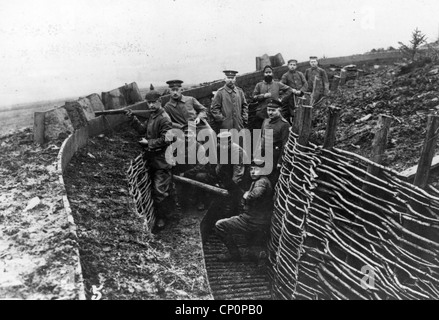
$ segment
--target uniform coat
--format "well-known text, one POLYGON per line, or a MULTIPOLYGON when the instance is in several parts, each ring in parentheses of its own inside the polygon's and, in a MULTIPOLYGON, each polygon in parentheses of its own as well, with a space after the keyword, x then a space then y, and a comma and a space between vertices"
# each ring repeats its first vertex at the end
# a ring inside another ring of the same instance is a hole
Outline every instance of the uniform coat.
POLYGON ((213 118, 218 124, 218 129, 235 129, 240 130, 247 127, 248 117, 248 105, 243 92, 238 86, 233 89, 223 85, 216 93, 212 103, 211 112, 213 118))

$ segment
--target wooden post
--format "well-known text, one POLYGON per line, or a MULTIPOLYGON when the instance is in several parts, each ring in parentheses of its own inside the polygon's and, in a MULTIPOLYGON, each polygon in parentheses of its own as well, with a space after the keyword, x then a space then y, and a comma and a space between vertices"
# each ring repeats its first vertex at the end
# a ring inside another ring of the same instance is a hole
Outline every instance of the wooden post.
POLYGON ((44 124, 45 116, 45 112, 34 112, 34 126, 33 130, 34 138, 34 142, 41 144, 45 143, 44 142, 44 132, 45 128, 44 124))
MULTIPOLYGON (((389 128, 391 123, 392 117, 385 115, 380 115, 379 118, 372 147, 372 161, 378 164, 382 164, 382 158, 387 144, 388 134, 389 128)), ((374 176, 378 176, 381 169, 371 164, 368 167, 367 172, 374 176)), ((370 187, 364 183, 363 188, 362 188, 364 192, 371 192, 370 187)), ((372 179, 368 176, 364 179, 369 182, 372 179)))
MULTIPOLYGON (((388 133, 392 119, 392 117, 385 115, 380 115, 379 118, 372 147, 372 161, 378 164, 381 164, 383 155, 385 151, 388 137, 388 133)), ((379 168, 370 164, 367 171, 375 176, 379 174, 379 168)))
POLYGON ((413 184, 421 188, 425 188, 428 182, 429 172, 430 174, 430 168, 435 151, 438 136, 439 124, 439 115, 429 115, 427 125, 427 134, 423 146, 421 153, 415 178, 413 184))
POLYGON ((309 138, 311 131, 312 115, 313 107, 311 106, 302 106, 300 109, 302 114, 300 118, 301 120, 301 124, 298 131, 299 136, 298 141, 299 145, 305 146, 308 144, 309 138))
POLYGON ((340 78, 339 85, 342 86, 346 83, 347 75, 347 71, 345 69, 341 69, 340 76, 340 78))
POLYGON ((328 118, 327 125, 324 142, 323 147, 325 149, 331 149, 334 145, 335 144, 337 125, 341 108, 333 106, 330 106, 328 112, 328 118))
POLYGON ((330 87, 331 92, 332 91, 336 91, 338 89, 340 82, 340 77, 339 75, 335 75, 333 79, 332 80, 330 87))
POLYGON ((302 117, 303 113, 302 110, 303 106, 300 106, 295 108, 294 117, 292 125, 292 130, 295 134, 299 134, 299 130, 302 122, 302 117))

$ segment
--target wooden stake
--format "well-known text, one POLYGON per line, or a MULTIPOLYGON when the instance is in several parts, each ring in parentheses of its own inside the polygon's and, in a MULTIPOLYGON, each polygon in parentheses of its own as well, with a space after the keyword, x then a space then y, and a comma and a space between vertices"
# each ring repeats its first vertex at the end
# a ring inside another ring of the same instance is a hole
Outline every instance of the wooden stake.
POLYGON ((439 126, 439 115, 429 115, 427 125, 427 134, 423 146, 421 153, 415 178, 413 184, 421 188, 425 188, 428 182, 429 172, 430 174, 430 168, 435 151, 438 136, 439 126))
POLYGON ((328 112, 328 118, 327 125, 323 147, 325 149, 331 149, 334 145, 335 144, 337 125, 341 108, 333 106, 330 106, 328 112))
MULTIPOLYGON (((388 137, 388 133, 392 119, 392 117, 385 115, 380 115, 379 118, 372 147, 372 161, 378 164, 382 164, 382 159, 385 152, 388 137)), ((368 172, 375 176, 378 175, 380 169, 370 164, 368 168, 368 172)))
POLYGON ((300 115, 301 125, 298 131, 299 136, 298 143, 301 145, 306 146, 308 143, 311 132, 312 115, 313 107, 311 106, 303 106, 298 110, 300 110, 301 116, 300 115))
POLYGON ((45 112, 34 112, 34 129, 33 127, 34 141, 36 143, 43 144, 44 142, 44 132, 45 128, 44 124, 45 116, 45 112))
MULTIPOLYGON (((381 164, 387 143, 388 135, 389 128, 391 123, 392 117, 385 115, 380 115, 379 118, 372 147, 372 159, 371 159, 374 163, 381 164)), ((369 164, 367 172, 374 176, 378 176, 379 172, 380 172, 380 168, 371 164, 369 164)), ((363 191, 370 192, 370 187, 364 183, 363 191)), ((369 182, 372 179, 366 175, 365 180, 369 182)))

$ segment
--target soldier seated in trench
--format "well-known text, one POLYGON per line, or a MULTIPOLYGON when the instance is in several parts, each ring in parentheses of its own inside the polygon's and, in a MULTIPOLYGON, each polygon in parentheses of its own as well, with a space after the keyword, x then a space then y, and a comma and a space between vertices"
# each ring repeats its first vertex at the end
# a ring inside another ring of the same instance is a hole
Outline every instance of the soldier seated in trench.
MULTIPOLYGON (((241 261, 241 254, 235 239, 233 235, 246 235, 248 245, 250 239, 254 240, 258 238, 266 239, 269 233, 273 203, 273 189, 270 181, 267 177, 263 160, 254 160, 251 165, 250 170, 250 174, 252 181, 250 188, 244 193, 243 198, 245 202, 246 210, 242 213, 236 216, 219 220, 215 223, 215 232, 228 249, 228 254, 218 256, 218 260, 223 262, 232 261, 241 261)), ((250 258, 255 258, 254 255, 250 258)))
MULTIPOLYGON (((174 145, 173 156, 176 161, 172 163, 173 167, 172 171, 173 175, 177 175, 183 177, 206 183, 212 183, 212 170, 209 170, 211 166, 208 162, 205 149, 196 139, 196 128, 186 126, 183 128, 184 136, 177 135, 175 144, 174 145)), ((187 204, 197 205, 197 210, 203 211, 207 203, 207 198, 201 194, 195 187, 185 186, 181 186, 175 187, 177 207, 187 204)))

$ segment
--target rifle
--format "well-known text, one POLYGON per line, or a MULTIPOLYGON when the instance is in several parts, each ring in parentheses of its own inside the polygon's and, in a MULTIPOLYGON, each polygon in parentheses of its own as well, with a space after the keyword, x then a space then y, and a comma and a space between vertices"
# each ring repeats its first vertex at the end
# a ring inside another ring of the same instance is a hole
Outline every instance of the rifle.
MULTIPOLYGON (((97 111, 95 113, 96 116, 105 115, 112 115, 125 114, 128 109, 115 109, 111 110, 97 111)), ((131 110, 133 115, 139 116, 145 118, 146 118, 150 115, 149 114, 153 112, 153 110, 131 110)))

